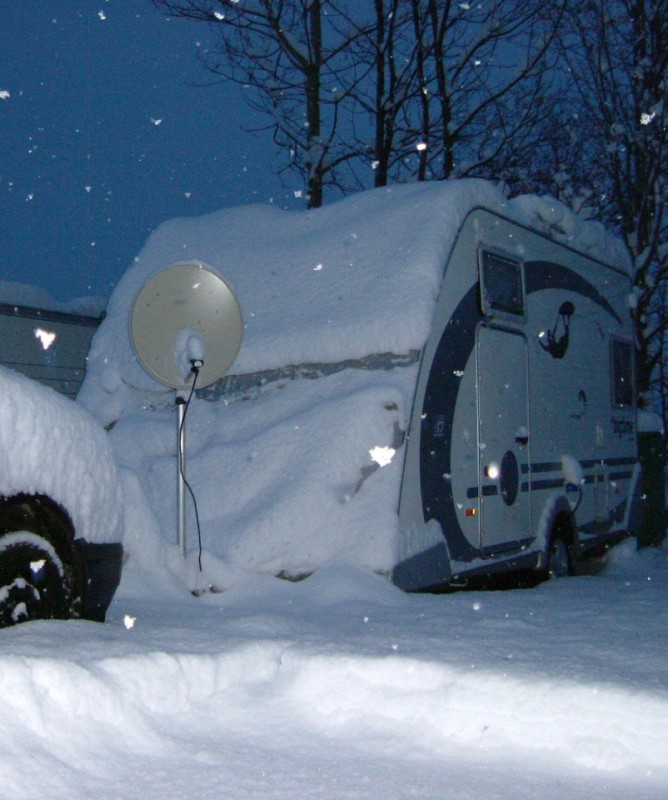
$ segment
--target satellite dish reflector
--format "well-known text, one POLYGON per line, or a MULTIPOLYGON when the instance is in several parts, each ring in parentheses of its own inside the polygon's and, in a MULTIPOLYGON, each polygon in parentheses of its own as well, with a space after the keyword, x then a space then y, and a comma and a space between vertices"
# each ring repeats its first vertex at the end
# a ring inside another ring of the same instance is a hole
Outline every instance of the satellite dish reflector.
POLYGON ((225 374, 238 354, 243 334, 243 322, 240 306, 231 288, 218 274, 201 262, 176 263, 159 271, 150 278, 136 296, 130 318, 130 337, 138 359, 147 372, 163 384, 178 389, 192 383, 191 361, 201 362, 197 385, 201 387, 213 383, 225 374))

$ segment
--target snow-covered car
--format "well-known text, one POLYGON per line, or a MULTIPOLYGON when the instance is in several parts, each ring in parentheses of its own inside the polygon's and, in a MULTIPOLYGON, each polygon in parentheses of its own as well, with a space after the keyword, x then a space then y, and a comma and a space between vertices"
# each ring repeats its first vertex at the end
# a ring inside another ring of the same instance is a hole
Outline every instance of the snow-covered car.
POLYGON ((9 369, 0 366, 0 627, 34 619, 59 618, 84 618, 102 622, 120 580, 122 560, 123 496, 118 472, 106 432, 100 424, 72 400, 9 369))

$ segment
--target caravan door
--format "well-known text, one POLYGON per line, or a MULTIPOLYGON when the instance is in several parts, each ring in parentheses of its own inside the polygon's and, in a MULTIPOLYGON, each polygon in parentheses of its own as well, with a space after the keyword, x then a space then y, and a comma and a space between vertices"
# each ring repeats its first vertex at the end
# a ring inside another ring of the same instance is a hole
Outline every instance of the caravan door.
POLYGON ((525 337, 519 332, 480 324, 476 336, 477 363, 478 447, 478 489, 480 546, 483 554, 488 555, 515 548, 531 537, 531 521, 529 467, 528 357, 525 337))

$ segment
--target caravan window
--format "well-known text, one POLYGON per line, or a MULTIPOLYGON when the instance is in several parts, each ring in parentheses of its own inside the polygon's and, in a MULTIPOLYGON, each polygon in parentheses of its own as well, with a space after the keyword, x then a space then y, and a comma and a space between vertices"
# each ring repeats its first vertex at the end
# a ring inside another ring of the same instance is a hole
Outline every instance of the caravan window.
POLYGON ((508 317, 517 319, 522 317, 524 313, 524 295, 521 262, 512 259, 483 249, 481 253, 481 280, 483 312, 488 315, 508 317))
POLYGON ((613 402, 616 407, 633 405, 633 380, 632 349, 630 341, 618 339, 611 339, 612 380, 613 402))

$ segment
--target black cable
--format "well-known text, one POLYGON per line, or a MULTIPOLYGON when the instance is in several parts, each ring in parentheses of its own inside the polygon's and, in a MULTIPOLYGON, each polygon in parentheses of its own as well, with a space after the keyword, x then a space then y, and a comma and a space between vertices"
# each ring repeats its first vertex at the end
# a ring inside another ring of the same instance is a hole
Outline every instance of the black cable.
POLYGON ((569 519, 574 519, 576 513, 580 505, 583 498, 583 493, 582 486, 579 485, 577 488, 579 493, 577 501, 575 505, 572 509, 569 515, 569 519))
POLYGON ((201 366, 201 362, 193 361, 191 369, 194 375, 192 386, 185 404, 183 415, 179 428, 178 438, 179 454, 179 468, 182 481, 187 488, 192 499, 194 508, 197 528, 198 540, 198 557, 199 571, 202 572, 202 543, 201 530, 197 502, 194 492, 184 473, 184 455, 181 444, 183 440, 182 436, 186 418, 190 403, 194 393, 201 366))

